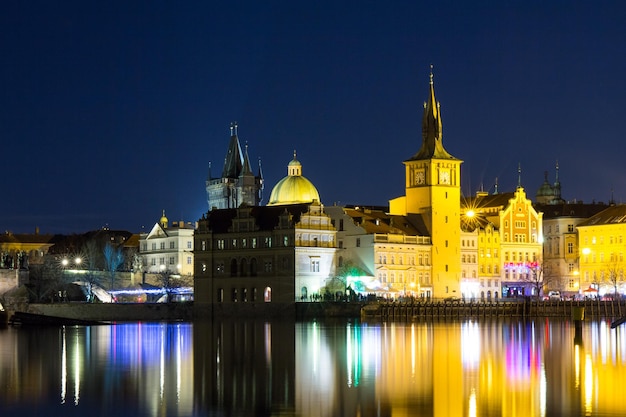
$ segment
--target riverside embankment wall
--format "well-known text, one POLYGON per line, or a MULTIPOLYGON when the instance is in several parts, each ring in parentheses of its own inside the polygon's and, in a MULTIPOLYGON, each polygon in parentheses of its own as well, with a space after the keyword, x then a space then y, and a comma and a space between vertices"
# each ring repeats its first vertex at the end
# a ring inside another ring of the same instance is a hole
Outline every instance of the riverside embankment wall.
POLYGON ((458 302, 454 303, 438 302, 410 303, 387 303, 367 304, 361 311, 361 319, 378 319, 386 321, 408 320, 455 319, 474 318, 478 319, 495 318, 571 318, 582 308, 586 319, 614 319, 626 316, 626 300, 610 300, 604 301, 596 300, 574 301, 543 301, 521 300, 519 301, 482 302, 458 302))
POLYGON ((607 301, 589 300, 587 301, 523 301, 455 303, 432 302, 414 303, 386 303, 382 302, 364 303, 328 302, 299 303, 267 309, 264 303, 255 308, 239 309, 220 309, 218 305, 206 310, 195 309, 193 302, 181 303, 79 303, 30 304, 18 310, 34 314, 73 319, 100 321, 133 321, 188 320, 225 317, 234 318, 280 318, 304 320, 336 318, 393 321, 443 320, 450 319, 454 320, 471 318, 480 319, 505 318, 556 318, 571 319, 577 310, 584 309, 585 319, 616 319, 626 316, 626 301, 607 301))

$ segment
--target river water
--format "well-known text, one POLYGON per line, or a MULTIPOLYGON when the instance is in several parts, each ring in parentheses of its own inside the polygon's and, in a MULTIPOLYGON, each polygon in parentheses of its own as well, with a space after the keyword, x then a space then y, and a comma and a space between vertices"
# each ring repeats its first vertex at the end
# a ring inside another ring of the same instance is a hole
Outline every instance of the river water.
POLYGON ((605 321, 585 321, 579 331, 568 321, 483 321, 392 323, 262 321, 264 320, 179 323, 133 323, 80 327, 11 327, 0 330, 0 416, 271 416, 620 416, 626 414, 626 325, 613 329, 605 321))

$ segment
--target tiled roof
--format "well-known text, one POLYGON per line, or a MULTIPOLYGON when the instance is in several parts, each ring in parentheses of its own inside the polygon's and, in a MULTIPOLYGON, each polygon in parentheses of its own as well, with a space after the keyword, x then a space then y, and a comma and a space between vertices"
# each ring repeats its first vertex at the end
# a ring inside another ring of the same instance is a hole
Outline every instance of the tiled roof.
POLYGON ((578 227, 593 226, 599 225, 616 224, 626 223, 626 204, 616 205, 610 206, 604 210, 594 215, 588 219, 579 224, 578 227))
POLYGON ((554 205, 548 204, 535 204, 534 206, 536 210, 544 213, 543 219, 548 219, 564 217, 588 218, 608 208, 608 206, 604 204, 600 204, 596 203, 592 204, 572 203, 566 203, 564 204, 558 204, 554 205))
POLYGON ((350 208, 345 208, 344 212, 349 216, 361 227, 368 233, 387 234, 399 234, 411 236, 430 236, 421 215, 417 214, 411 214, 406 216, 394 215, 388 214, 381 210, 356 209, 350 208))

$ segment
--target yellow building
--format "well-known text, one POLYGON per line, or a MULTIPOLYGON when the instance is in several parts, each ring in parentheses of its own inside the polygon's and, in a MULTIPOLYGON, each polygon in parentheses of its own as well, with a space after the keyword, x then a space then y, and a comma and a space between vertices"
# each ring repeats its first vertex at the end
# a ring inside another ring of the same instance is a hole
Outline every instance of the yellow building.
POLYGON ((537 280, 541 281, 542 259, 542 213, 537 213, 522 187, 518 186, 516 192, 490 195, 481 191, 475 196, 463 200, 461 209, 462 215, 462 224, 465 230, 478 229, 478 269, 481 298, 532 295, 537 280))
POLYGON ((586 220, 578 225, 580 266, 580 290, 582 295, 594 296, 617 292, 624 293, 624 253, 625 249, 624 240, 626 233, 626 205, 613 205, 586 220))
POLYGON ((420 150, 408 160, 404 161, 405 169, 405 195, 389 201, 391 215, 421 214, 432 241, 432 272, 433 294, 435 298, 454 296, 460 296, 461 261, 460 212, 460 168, 462 161, 454 157, 445 150, 442 141, 442 122, 440 110, 440 103, 436 101, 434 89, 433 75, 431 70, 429 98, 424 104, 422 127, 422 144, 420 150))

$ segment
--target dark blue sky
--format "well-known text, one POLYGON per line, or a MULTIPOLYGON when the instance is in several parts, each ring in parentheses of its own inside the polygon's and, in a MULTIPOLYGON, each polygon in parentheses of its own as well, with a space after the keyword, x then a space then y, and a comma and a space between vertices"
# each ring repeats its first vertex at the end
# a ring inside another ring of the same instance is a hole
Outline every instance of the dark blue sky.
POLYGON ((404 192, 404 161, 418 151, 421 141, 421 105, 427 97, 429 65, 434 64, 436 95, 442 106, 444 145, 449 152, 463 160, 463 194, 474 193, 481 185, 491 191, 497 176, 500 191, 513 191, 518 179, 517 166, 522 166, 522 184, 533 197, 547 170, 552 183, 557 159, 565 200, 608 201, 612 191, 617 202, 626 202, 626 1, 421 2, 341 1, 289 1, 168 2, 158 1, 11 1, 0 4, 0 50, 2 54, 0 99, 1 175, 4 191, 0 208, 0 228, 18 233, 31 232, 38 226, 42 233, 79 233, 105 226, 137 232, 151 228, 164 208, 170 220, 196 221, 208 208, 204 186, 210 160, 215 174, 220 173, 228 142, 230 122, 237 121, 242 145, 248 141, 251 159, 261 158, 266 180, 265 203, 274 184, 284 176, 295 148, 304 173, 317 187, 324 203, 383 205, 404 192))

